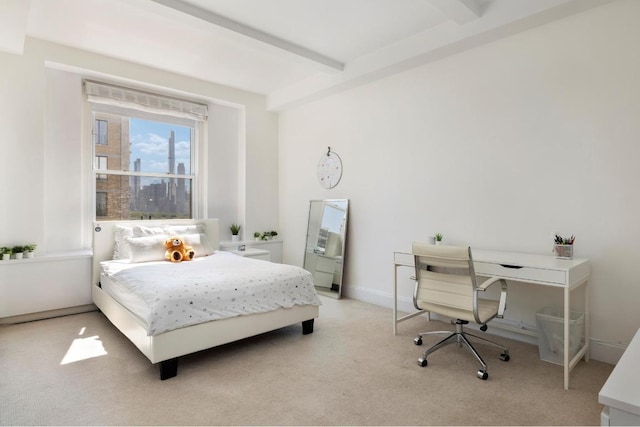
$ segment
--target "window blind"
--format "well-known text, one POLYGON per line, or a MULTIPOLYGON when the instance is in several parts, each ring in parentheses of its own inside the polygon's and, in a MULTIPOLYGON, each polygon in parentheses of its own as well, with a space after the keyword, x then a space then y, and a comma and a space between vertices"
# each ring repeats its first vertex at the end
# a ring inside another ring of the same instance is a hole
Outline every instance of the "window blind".
POLYGON ((208 116, 208 109, 207 105, 172 97, 146 92, 139 90, 88 80, 84 80, 85 93, 89 102, 136 109, 151 113, 168 115, 200 121, 205 121, 208 116))

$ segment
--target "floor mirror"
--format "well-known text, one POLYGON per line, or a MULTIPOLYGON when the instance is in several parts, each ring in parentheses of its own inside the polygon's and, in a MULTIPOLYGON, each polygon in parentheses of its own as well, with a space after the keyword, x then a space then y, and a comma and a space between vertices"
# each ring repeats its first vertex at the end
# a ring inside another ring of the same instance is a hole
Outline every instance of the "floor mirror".
POLYGON ((311 200, 310 204, 308 221, 306 245, 304 259, 304 268, 312 273, 316 289, 319 294, 336 298, 341 298, 345 253, 345 245, 347 233, 348 199, 327 199, 325 200, 311 200))

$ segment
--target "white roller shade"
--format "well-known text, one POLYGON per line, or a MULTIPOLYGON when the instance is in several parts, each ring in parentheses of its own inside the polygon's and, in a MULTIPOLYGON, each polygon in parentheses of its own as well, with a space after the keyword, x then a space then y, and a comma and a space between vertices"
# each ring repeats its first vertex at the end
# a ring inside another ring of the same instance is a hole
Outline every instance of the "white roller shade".
POLYGON ((85 80, 84 85, 88 101, 94 103, 136 109, 151 113, 167 115, 201 121, 205 121, 208 116, 208 109, 207 105, 171 97, 146 92, 138 90, 93 81, 85 80))

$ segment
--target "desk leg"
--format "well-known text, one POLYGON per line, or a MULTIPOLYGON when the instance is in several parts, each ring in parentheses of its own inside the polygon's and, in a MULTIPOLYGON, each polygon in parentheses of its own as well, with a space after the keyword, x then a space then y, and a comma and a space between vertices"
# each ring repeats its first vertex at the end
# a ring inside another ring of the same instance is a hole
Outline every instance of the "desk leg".
POLYGON ((567 390, 569 389, 569 375, 570 371, 569 362, 569 339, 570 317, 570 290, 568 285, 564 289, 564 389, 567 390))
POLYGON ((584 300, 585 302, 585 336, 584 340, 585 340, 584 344, 587 348, 584 357, 585 362, 589 362, 590 354, 590 310, 589 287, 589 281, 587 281, 585 285, 585 290, 584 288, 585 296, 584 300))
POLYGON ((397 336, 397 280, 397 274, 398 268, 397 264, 394 264, 394 276, 393 299, 393 334, 397 336))

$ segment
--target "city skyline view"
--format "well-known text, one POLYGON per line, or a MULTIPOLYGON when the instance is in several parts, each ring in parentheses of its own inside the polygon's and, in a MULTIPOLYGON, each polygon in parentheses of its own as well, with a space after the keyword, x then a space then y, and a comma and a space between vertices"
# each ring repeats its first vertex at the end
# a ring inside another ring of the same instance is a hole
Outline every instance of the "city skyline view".
POLYGON ((182 218, 191 216, 191 193, 193 180, 186 176, 191 175, 193 127, 137 118, 124 114, 95 112, 94 136, 96 175, 96 219, 182 218), (125 174, 117 173, 103 173, 110 171, 120 171, 125 174), (152 176, 148 174, 159 174, 164 176, 152 176))
POLYGON ((137 159, 141 159, 140 172, 165 173, 177 173, 177 164, 183 163, 185 168, 185 174, 191 174, 191 127, 159 122, 131 117, 129 124, 130 153, 129 170, 134 171, 134 163, 137 159), (169 138, 172 130, 175 136, 175 165, 173 171, 169 171, 168 153, 169 149, 169 138))

